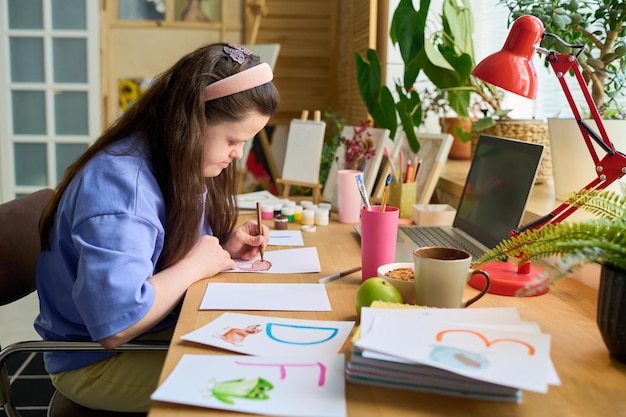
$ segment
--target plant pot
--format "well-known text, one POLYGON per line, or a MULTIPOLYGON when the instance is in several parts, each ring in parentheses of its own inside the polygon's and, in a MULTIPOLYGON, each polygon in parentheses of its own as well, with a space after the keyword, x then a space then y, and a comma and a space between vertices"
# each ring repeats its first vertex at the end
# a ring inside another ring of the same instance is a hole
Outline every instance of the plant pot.
POLYGON ((621 362, 626 363, 626 271, 603 265, 601 271, 598 294, 597 315, 597 324, 604 342, 611 356, 621 362))
MULTIPOLYGON (((588 183, 597 177, 594 164, 575 119, 564 119, 550 118, 548 120, 554 182, 556 198, 562 200, 566 193, 582 189, 588 183)), ((602 120, 610 140, 618 151, 626 152, 626 137, 623 133, 626 129, 626 120, 602 120)), ((605 153, 594 141, 594 146, 600 160, 604 157, 605 153)), ((597 132, 596 123, 592 120, 586 120, 590 127, 597 132)), ((619 191, 619 186, 616 182, 609 187, 613 190, 619 191)))
POLYGON ((480 134, 482 134, 525 141, 544 145, 545 150, 542 156, 535 181, 535 184, 542 184, 552 177, 552 165, 551 150, 548 129, 548 125, 545 121, 533 120, 506 120, 504 121, 497 121, 495 125, 481 131, 472 131, 472 155, 474 154, 480 134))
POLYGON ((461 119, 457 117, 443 117, 439 119, 442 132, 451 134, 454 138, 448 157, 450 159, 468 160, 471 159, 471 141, 463 142, 454 132, 455 127, 459 127, 465 131, 471 132, 472 121, 468 119, 461 119))

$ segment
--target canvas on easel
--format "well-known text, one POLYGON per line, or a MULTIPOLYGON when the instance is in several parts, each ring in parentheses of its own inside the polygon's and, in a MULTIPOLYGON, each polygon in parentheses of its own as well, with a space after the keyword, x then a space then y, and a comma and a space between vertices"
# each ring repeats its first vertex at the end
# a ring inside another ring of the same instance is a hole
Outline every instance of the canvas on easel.
POLYGON ((290 124, 283 168, 281 178, 277 179, 277 182, 284 185, 283 197, 289 197, 290 185, 309 187, 313 189, 313 198, 314 202, 319 202, 321 194, 321 184, 319 184, 319 175, 326 123, 317 117, 312 120, 307 120, 304 118, 292 120, 290 124))
MULTIPOLYGON (((391 151, 394 145, 390 138, 388 129, 374 128, 367 128, 375 148, 375 153, 373 157, 369 159, 363 172, 363 179, 368 195, 372 194, 382 161, 384 158, 384 148, 386 147, 391 151)), ((322 196, 324 200, 332 203, 336 207, 337 183, 337 173, 339 169, 343 169, 345 158, 345 151, 344 147, 340 145, 337 149, 324 188, 322 196)), ((351 139, 354 135, 355 126, 344 126, 342 133, 342 137, 351 139)))
MULTIPOLYGON (((417 156, 421 161, 419 172, 417 179, 417 204, 429 204, 440 176, 442 168, 446 161, 452 144, 453 138, 450 134, 430 134, 417 132, 417 136, 420 143, 420 149, 417 154, 413 153, 409 145, 405 133, 400 130, 396 136, 395 146, 391 154, 396 164, 401 150, 405 157, 405 163, 408 158, 412 159, 417 156)), ((374 198, 382 198, 383 186, 377 186, 374 194, 374 198)), ((385 177, 390 170, 387 165, 383 174, 385 177)))

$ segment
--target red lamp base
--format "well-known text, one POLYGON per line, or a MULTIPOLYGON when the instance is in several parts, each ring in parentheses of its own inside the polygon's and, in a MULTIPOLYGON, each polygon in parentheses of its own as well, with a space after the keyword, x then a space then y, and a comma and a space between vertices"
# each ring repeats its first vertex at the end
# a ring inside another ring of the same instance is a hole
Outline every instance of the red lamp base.
MULTIPOLYGON (((491 284, 488 293, 507 296, 517 296, 518 290, 522 289, 533 283, 536 283, 536 280, 543 271, 528 264, 519 268, 516 264, 509 262, 495 262, 479 267, 490 275, 491 284)), ((469 281, 469 285, 477 289, 481 290, 485 287, 486 283, 485 277, 479 274, 474 274, 469 281)), ((541 295, 548 292, 550 287, 546 286, 529 295, 541 295)))

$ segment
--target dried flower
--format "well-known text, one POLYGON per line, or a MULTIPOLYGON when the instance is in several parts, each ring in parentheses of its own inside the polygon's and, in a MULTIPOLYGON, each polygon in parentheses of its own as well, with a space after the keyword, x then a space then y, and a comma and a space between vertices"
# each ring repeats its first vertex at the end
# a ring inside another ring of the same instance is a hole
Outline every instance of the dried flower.
POLYGON ((371 120, 364 120, 360 122, 360 126, 353 129, 353 137, 349 139, 342 136, 339 141, 340 145, 345 148, 344 163, 344 169, 354 169, 363 171, 368 160, 375 155, 376 151, 374 142, 371 138, 371 134, 368 129, 371 120))

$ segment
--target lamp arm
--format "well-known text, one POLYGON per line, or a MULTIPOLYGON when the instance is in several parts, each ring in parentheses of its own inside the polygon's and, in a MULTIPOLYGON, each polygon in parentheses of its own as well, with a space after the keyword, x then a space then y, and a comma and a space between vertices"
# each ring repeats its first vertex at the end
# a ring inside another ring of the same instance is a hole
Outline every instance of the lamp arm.
MULTIPOLYGON (((561 85, 589 152, 593 160, 597 177, 582 188, 584 189, 603 189, 626 174, 626 155, 617 151, 609 138, 600 114, 590 94, 574 54, 562 54, 536 47, 537 52, 548 54, 546 59, 551 66, 561 85), (583 94, 599 133, 595 131, 583 119, 574 100, 570 89, 565 80, 565 75, 570 71, 572 71, 581 88, 583 94), (607 153, 601 160, 591 140, 600 146, 607 153)), ((577 210, 577 207, 565 203, 561 204, 548 214, 511 232, 517 234, 529 229, 537 229, 548 223, 560 223, 577 210)))

